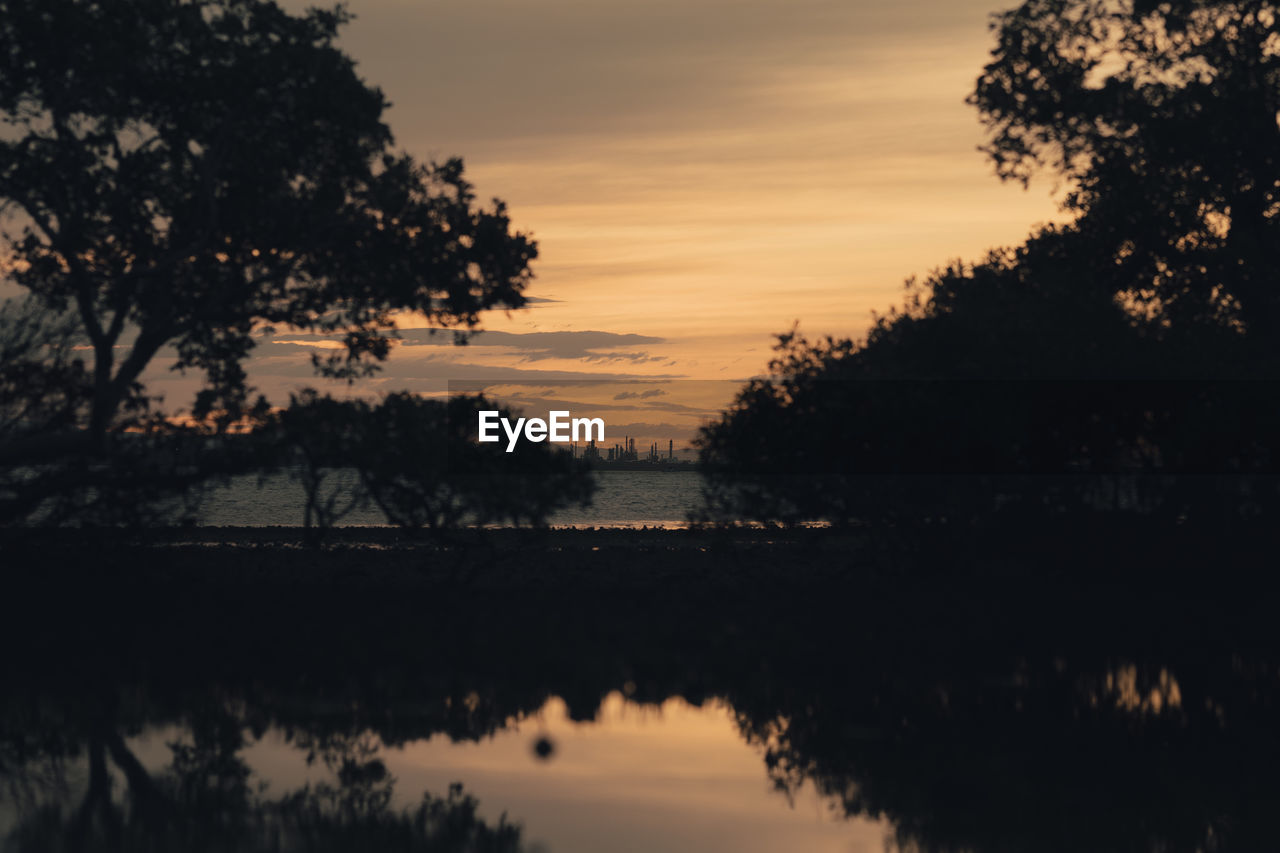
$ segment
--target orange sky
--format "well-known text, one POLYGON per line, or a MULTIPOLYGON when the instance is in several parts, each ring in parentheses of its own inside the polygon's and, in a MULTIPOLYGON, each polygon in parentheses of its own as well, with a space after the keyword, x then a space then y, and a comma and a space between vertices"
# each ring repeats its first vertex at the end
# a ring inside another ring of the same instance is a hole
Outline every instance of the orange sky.
MULTIPOLYGON (((893 4, 850 0, 538 0, 358 0, 341 44, 393 104, 388 118, 400 146, 423 159, 462 155, 481 196, 506 199, 516 228, 533 234, 541 247, 530 295, 545 300, 512 315, 488 315, 483 325, 507 335, 480 337, 466 349, 426 346, 399 348, 382 380, 366 388, 393 390, 508 371, 513 378, 659 375, 697 379, 741 379, 764 370, 774 335, 798 320, 806 334, 862 335, 874 309, 884 310, 900 298, 902 282, 955 258, 978 259, 988 248, 1022 241, 1031 227, 1058 215, 1048 186, 1001 185, 977 147, 983 136, 975 111, 963 103, 991 48, 990 0, 902 0, 893 4)), ((312 381, 303 366, 308 344, 263 348, 251 366, 251 379, 276 401, 289 388, 312 381)), ((182 384, 153 370, 157 390, 182 384)), ((288 0, 283 5, 299 11, 313 0, 288 0)))

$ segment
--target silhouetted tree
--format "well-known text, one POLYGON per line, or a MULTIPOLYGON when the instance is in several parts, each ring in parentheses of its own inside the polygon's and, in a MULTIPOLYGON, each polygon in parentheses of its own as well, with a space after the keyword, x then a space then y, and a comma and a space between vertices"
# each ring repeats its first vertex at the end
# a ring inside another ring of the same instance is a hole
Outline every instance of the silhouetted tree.
POLYGON ((278 413, 275 420, 276 435, 266 440, 278 442, 279 449, 272 454, 278 463, 288 465, 291 475, 301 483, 304 494, 304 528, 307 539, 317 539, 351 512, 367 504, 368 495, 349 474, 351 462, 358 444, 364 441, 369 409, 364 403, 339 401, 309 389, 291 397, 290 406, 278 413))
POLYGON ((10 443, 52 431, 61 431, 75 426, 83 404, 89 397, 89 377, 82 359, 77 357, 74 348, 78 342, 74 318, 50 313, 33 299, 0 302, 0 442, 10 443))
POLYGON ((1029 0, 994 19, 999 42, 971 97, 992 135, 987 150, 1002 178, 1026 181, 1041 168, 1069 180, 1066 206, 1095 241, 1092 267, 1107 288, 1169 323, 1240 323, 1275 346, 1280 337, 1280 50, 1276 34, 1280 5, 1268 0, 1029 0))
POLYGON ((388 354, 396 312, 411 311, 465 334, 486 308, 522 306, 536 244, 511 230, 504 206, 480 207, 457 159, 425 166, 394 150, 381 91, 363 82, 333 40, 349 15, 340 9, 291 15, 269 0, 130 0, 109 4, 72 0, 1 0, 0 22, 0 119, 9 127, 0 143, 0 209, 5 217, 4 272, 53 315, 72 318, 68 329, 89 346, 89 362, 75 379, 77 406, 62 406, 63 417, 4 436, 0 464, 34 467, 75 454, 107 454, 111 435, 132 426, 150 402, 139 379, 152 360, 173 353, 173 367, 205 374, 191 413, 221 431, 253 410, 243 363, 254 347, 253 332, 272 324, 339 335, 344 346, 314 364, 321 374, 351 379, 367 374, 388 354))
MULTIPOLYGON (((131 430, 114 441, 109 454, 68 453, 55 458, 23 457, 0 466, 0 523, 36 518, 49 523, 91 518, 100 523, 139 523, 192 508, 200 487, 211 475, 264 462, 248 443, 231 441, 195 424, 179 424, 148 413, 148 401, 140 395, 132 398, 121 419, 127 418, 131 430)), ((92 397, 92 379, 77 349, 84 343, 73 315, 52 313, 32 297, 0 304, 0 446, 22 446, 81 428, 92 397)))
POLYGON ((574 503, 588 504, 595 486, 586 464, 553 446, 523 442, 510 453, 498 446, 479 446, 475 436, 478 411, 498 410, 505 418, 513 413, 479 396, 455 395, 444 401, 421 398, 408 393, 390 394, 375 406, 360 400, 340 401, 309 390, 294 397, 289 408, 279 414, 276 428, 283 451, 278 458, 291 463, 306 492, 305 527, 318 535, 356 507, 372 502, 391 523, 409 530, 453 528, 465 523, 544 524, 552 511, 574 503))
POLYGON ((1140 377, 1146 342, 1117 304, 1106 298, 1090 299, 1072 288, 1074 233, 1047 232, 1016 251, 997 252, 973 267, 957 264, 939 271, 921 284, 909 281, 906 307, 879 318, 864 341, 828 339, 811 343, 794 332, 782 336, 768 377, 751 382, 721 419, 703 430, 699 442, 710 507, 716 517, 784 521, 824 519, 841 523, 859 520, 960 519, 990 511, 997 477, 1005 500, 1017 478, 1113 465, 1136 447, 1137 426, 1111 398, 1081 403, 1078 385, 1060 380, 1109 378, 1117 363, 1127 363, 1140 377))
POLYGON ((1106 508, 1240 516, 1277 503, 1275 430, 1280 421, 1270 380, 1279 375, 1280 283, 1280 75, 1273 3, 1029 1, 996 19, 1000 42, 972 97, 993 135, 987 149, 1001 178, 1027 180, 1041 167, 1068 181, 1071 224, 1043 229, 1016 250, 996 252, 975 265, 954 264, 909 289, 906 307, 879 319, 864 341, 811 342, 785 335, 770 378, 751 383, 723 418, 703 431, 701 446, 712 515, 774 520, 899 518, 970 521, 1003 507, 1040 512, 1106 508), (1249 378, 1253 385, 1219 381, 1249 378))

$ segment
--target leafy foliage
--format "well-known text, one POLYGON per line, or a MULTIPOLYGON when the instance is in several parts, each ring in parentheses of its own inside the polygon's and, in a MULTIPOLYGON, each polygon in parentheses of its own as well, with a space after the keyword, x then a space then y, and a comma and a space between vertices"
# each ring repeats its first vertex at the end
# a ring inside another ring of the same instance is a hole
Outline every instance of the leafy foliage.
POLYGON ((795 333, 781 336, 770 377, 751 382, 719 421, 702 430, 700 448, 711 517, 793 522, 820 519, 841 523, 874 520, 973 523, 1001 512, 1134 511, 1170 513, 1254 512, 1275 502, 1280 414, 1273 375, 1249 340, 1232 331, 1177 333, 1137 324, 1117 302, 1073 285, 1089 262, 1083 236, 1071 229, 1045 232, 1014 252, 994 254, 981 264, 941 269, 922 285, 910 284, 906 310, 880 318, 864 342, 830 339, 811 343, 795 333))
POLYGON ((1098 268, 1107 270, 1104 284, 1167 323, 1240 324, 1274 342, 1280 329, 1280 111, 1280 5, 1264 0, 1225 3, 1220 0, 1030 0, 995 18, 999 42, 971 97, 991 133, 987 149, 1001 178, 1025 181, 1042 169, 1069 180, 1067 206, 1094 240, 1098 268))
MULTIPOLYGON (((0 270, 29 294, 25 314, 0 317, 0 345, 7 356, 0 382, 0 466, 11 486, 0 485, 0 521, 48 512, 50 499, 73 505, 114 488, 113 474, 136 471, 144 441, 116 438, 123 430, 163 437, 167 447, 181 436, 243 428, 264 415, 243 368, 258 331, 275 326, 337 335, 342 347, 312 361, 319 374, 353 381, 374 371, 390 350, 397 312, 412 312, 464 338, 486 309, 521 307, 536 245, 512 229, 503 203, 480 206, 458 159, 424 165, 395 150, 381 91, 363 82, 334 40, 350 16, 341 8, 291 15, 269 0, 127 0, 109 4, 80 0, 0 0, 0 270), (189 412, 199 428, 183 430, 164 419, 140 379, 157 358, 205 377, 189 412), (51 320, 37 334, 34 323, 41 312, 51 320), (72 344, 85 349, 85 360, 73 357, 72 344)), ((179 491, 201 481, 189 467, 179 491)))
POLYGON ((864 342, 830 339, 815 344, 784 334, 770 379, 755 380, 700 441, 711 515, 769 520, 902 518, 970 522, 1006 507, 1032 512, 1110 509, 1233 517, 1277 505, 1277 359, 1280 323, 1280 46, 1274 2, 1028 0, 994 19, 999 42, 971 97, 991 133, 987 150, 1001 178, 1025 181, 1044 169, 1067 181, 1072 224, 1044 229, 1016 250, 995 252, 979 264, 950 266, 910 289, 904 310, 879 319, 864 342))
POLYGON ((575 502, 588 503, 595 486, 585 465, 559 450, 525 441, 510 454, 495 446, 481 447, 473 438, 479 410, 510 412, 479 396, 452 395, 447 401, 425 399, 406 393, 390 394, 375 406, 360 400, 341 401, 309 391, 294 397, 291 406, 277 417, 277 440, 284 449, 279 458, 293 462, 306 494, 306 527, 328 528, 353 508, 372 501, 392 524, 411 530, 425 528, 436 531, 470 523, 544 524, 552 511, 575 502), (342 473, 353 471, 356 479, 341 479, 342 473))
POLYGON ((82 360, 75 353, 77 341, 74 318, 51 314, 32 299, 6 301, 0 305, 0 410, 0 443, 68 428, 76 423, 90 394, 89 377, 82 360))
POLYGON ((0 75, 0 113, 11 130, 0 147, 0 194, 18 231, 8 244, 15 281, 55 308, 73 307, 94 350, 93 427, 102 432, 144 367, 168 344, 177 349, 176 367, 202 369, 208 382, 195 404, 195 415, 238 416, 249 394, 241 364, 252 348, 251 332, 263 323, 345 334, 345 350, 316 365, 329 375, 355 377, 386 355, 394 311, 418 311, 441 325, 472 326, 484 308, 519 306, 535 246, 522 235, 512 235, 503 204, 480 210, 458 160, 425 167, 393 151, 391 132, 381 119, 386 99, 356 75, 352 61, 332 44, 346 13, 317 11, 295 18, 267 0, 204 2, 135 0, 111 5, 65 0, 53 3, 7 0, 0 9, 0 40, 6 45, 0 75), (115 347, 127 350, 117 364, 115 347))

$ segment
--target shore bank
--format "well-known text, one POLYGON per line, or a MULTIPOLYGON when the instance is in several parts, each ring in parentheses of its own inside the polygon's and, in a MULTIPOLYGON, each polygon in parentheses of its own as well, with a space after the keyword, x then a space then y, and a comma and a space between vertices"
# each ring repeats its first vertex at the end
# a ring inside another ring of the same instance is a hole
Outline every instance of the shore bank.
POLYGON ((1278 534, 1264 526, 1194 529, 1178 525, 1105 521, 960 531, 934 528, 790 529, 471 529, 435 536, 411 536, 393 528, 337 528, 318 546, 304 544, 306 531, 299 527, 171 528, 139 532, 68 530, 9 531, 0 541, 0 583, 42 608, 51 595, 55 601, 101 598, 145 601, 212 588, 258 596, 273 589, 292 596, 448 592, 449 596, 477 598, 545 594, 586 602, 601 594, 644 592, 658 600, 674 600, 693 592, 767 599, 788 590, 838 597, 868 595, 922 602, 968 601, 984 609, 994 603, 1060 609, 1109 600, 1120 609, 1162 599, 1256 608, 1280 586, 1274 566, 1278 534))

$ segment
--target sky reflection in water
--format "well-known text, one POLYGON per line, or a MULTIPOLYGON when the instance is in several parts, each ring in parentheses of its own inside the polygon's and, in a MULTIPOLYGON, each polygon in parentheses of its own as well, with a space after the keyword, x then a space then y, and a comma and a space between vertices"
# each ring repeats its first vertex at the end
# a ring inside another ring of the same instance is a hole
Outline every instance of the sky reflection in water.
MULTIPOLYGON (((397 747, 379 747, 379 754, 396 781, 392 807, 412 808, 425 791, 443 793, 456 781, 480 801, 480 816, 493 825, 505 811, 508 820, 523 824, 526 842, 543 845, 549 853, 587 853, 591 851, 781 851, 883 851, 885 828, 879 821, 840 818, 808 785, 790 800, 767 781, 759 750, 744 743, 728 706, 715 700, 698 707, 676 697, 659 706, 635 704, 616 692, 605 699, 594 722, 572 722, 561 698, 551 698, 541 710, 478 742, 453 742, 443 734, 397 747), (544 735, 554 744, 554 753, 545 761, 536 758, 532 746, 544 735)), ((274 728, 241 752, 254 774, 251 786, 264 781, 275 796, 330 777, 320 761, 307 766, 305 750, 287 741, 282 731, 274 728)), ((180 729, 165 727, 148 731, 129 743, 146 768, 159 774, 173 758, 168 744, 184 736, 180 729)))

